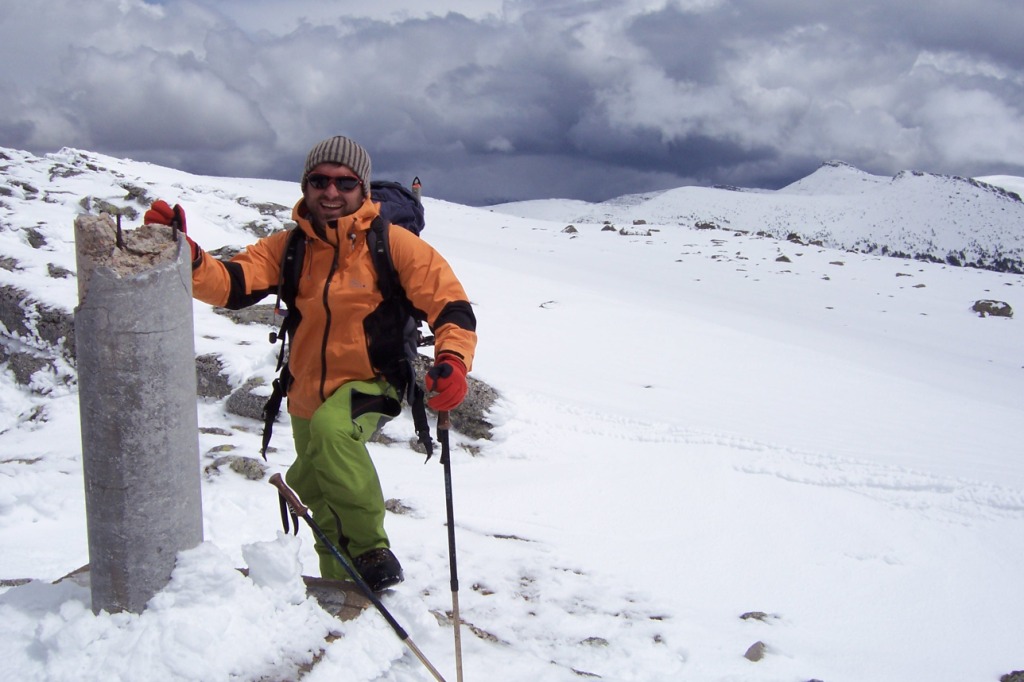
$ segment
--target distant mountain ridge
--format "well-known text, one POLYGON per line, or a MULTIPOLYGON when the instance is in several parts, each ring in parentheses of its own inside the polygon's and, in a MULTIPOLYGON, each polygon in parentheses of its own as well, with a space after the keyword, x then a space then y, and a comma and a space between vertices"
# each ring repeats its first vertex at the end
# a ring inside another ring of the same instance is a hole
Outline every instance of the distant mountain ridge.
MULTIPOLYGON (((809 176, 779 190, 726 187, 686 187, 624 196, 599 203, 560 199, 537 200, 494 205, 489 210, 530 218, 569 223, 610 223, 622 226, 641 221, 655 229, 708 227, 756 234, 866 253, 903 257, 1024 274, 1024 203, 1015 192, 975 179, 905 170, 890 178, 870 174, 841 161, 827 161, 809 176)), ((0 262, 22 259, 33 242, 53 238, 67 227, 67 210, 117 210, 135 220, 161 190, 148 176, 174 177, 174 186, 226 204, 219 214, 225 228, 241 224, 257 236, 282 227, 290 214, 290 205, 299 194, 296 182, 205 177, 71 148, 41 157, 22 151, 0 147, 0 231, 18 231, 23 239, 6 244, 0 262), (238 195, 240 185, 252 195, 238 195)), ((1011 187, 1024 187, 1024 178, 997 176, 1011 187)), ((52 263, 59 269, 73 270, 72 262, 52 263)))
POLYGON ((828 161, 807 177, 777 191, 718 187, 685 187, 653 193, 631 195, 599 203, 558 200, 516 202, 489 207, 494 211, 536 219, 623 224, 641 220, 652 226, 714 227, 824 245, 833 248, 974 267, 1018 274, 1024 273, 1024 203, 1017 193, 975 179, 904 170, 891 178, 873 175, 840 161, 828 161))

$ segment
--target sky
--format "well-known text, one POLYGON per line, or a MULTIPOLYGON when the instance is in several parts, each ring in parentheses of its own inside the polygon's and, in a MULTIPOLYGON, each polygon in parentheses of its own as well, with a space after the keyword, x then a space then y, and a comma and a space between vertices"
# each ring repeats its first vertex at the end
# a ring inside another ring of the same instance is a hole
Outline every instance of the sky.
POLYGON ((540 198, 601 199, 680 186, 721 184, 776 189, 805 176, 827 160, 841 160, 871 173, 891 176, 904 169, 968 176, 1024 173, 1024 55, 1018 44, 1024 29, 1024 5, 1017 0, 861 0, 776 0, 481 0, 352 2, 348 0, 139 0, 49 1, 45 13, 29 0, 0 0, 0 145, 44 154, 67 146, 148 161, 200 174, 297 180, 306 152, 320 139, 342 133, 368 147, 377 176, 409 182, 418 174, 428 196, 471 205, 540 198))
MULTIPOLYGON (((497 390, 491 440, 452 433, 452 480, 465 680, 476 682, 742 682, 993 682, 1024 667, 1021 620, 1024 609, 1024 419, 1024 276, 812 246, 738 229, 772 215, 823 216, 837 235, 865 229, 874 206, 891 210, 887 243, 898 248, 907 234, 953 239, 965 214, 1003 216, 962 237, 959 246, 1006 243, 996 227, 1024 223, 1024 203, 968 183, 923 176, 888 184, 836 166, 814 174, 796 189, 767 193, 689 187, 635 202, 607 202, 581 218, 580 202, 550 200, 483 209, 426 198, 427 238, 451 263, 473 301, 480 337, 471 375, 497 390), (970 307, 979 298, 997 298, 1014 307, 1015 317, 978 317, 970 307), (690 211, 730 219, 734 229, 691 229, 690 211), (743 656, 758 641, 767 648, 759 663, 743 656)), ((276 493, 265 478, 252 481, 218 460, 230 455, 259 460, 261 421, 229 413, 223 398, 197 401, 204 543, 178 555, 172 578, 140 614, 92 614, 89 588, 61 578, 89 562, 79 399, 89 401, 67 362, 34 373, 29 390, 0 363, 0 655, 3 679, 38 682, 209 682, 301 679, 305 682, 422 682, 431 678, 374 610, 340 624, 304 598, 299 576, 319 573, 309 530, 282 537, 276 493), (297 669, 322 652, 308 676, 297 669)), ((90 153, 38 157, 3 148, 0 289, 23 289, 29 331, 40 303, 71 313, 78 299, 76 255, 70 233, 83 196, 122 200, 127 183, 155 195, 177 193, 188 206, 189 234, 207 249, 252 243, 251 222, 278 227, 288 214, 262 215, 260 201, 287 202, 295 183, 203 177, 90 153)), ((456 682, 453 630, 442 615, 452 608, 443 468, 407 447, 415 429, 408 411, 384 427, 393 444, 369 444, 387 498, 399 501, 384 522, 407 579, 382 600, 448 682, 456 682)), ((195 353, 218 355, 231 386, 274 377, 278 346, 267 342, 268 326, 236 324, 207 305, 194 301, 195 353)), ((294 459, 289 421, 275 426, 267 473, 283 473, 294 459)), ((161 501, 142 500, 124 515, 134 531, 165 518, 161 501)), ((13 351, 57 352, 33 332, 8 331, 0 342, 13 351)), ((111 376, 102 389, 116 392, 124 377, 111 376)), ((139 395, 140 414, 154 397, 139 395)))

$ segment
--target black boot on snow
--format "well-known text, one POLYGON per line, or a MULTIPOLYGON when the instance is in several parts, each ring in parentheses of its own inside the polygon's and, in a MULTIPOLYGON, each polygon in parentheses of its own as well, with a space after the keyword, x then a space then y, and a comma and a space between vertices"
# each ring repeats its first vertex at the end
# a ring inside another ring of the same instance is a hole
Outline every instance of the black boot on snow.
POLYGON ((377 548, 369 551, 354 559, 354 564, 363 579, 373 592, 379 592, 402 582, 404 577, 401 565, 389 548, 377 548))

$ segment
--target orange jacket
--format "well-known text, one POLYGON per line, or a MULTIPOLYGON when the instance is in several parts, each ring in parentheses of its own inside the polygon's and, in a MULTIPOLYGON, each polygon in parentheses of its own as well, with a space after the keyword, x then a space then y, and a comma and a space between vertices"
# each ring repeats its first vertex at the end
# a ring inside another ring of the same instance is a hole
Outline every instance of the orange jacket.
MULTIPOLYGON (((288 413, 307 420, 326 398, 347 381, 370 379, 378 375, 370 363, 363 321, 383 300, 377 284, 377 276, 366 242, 366 233, 380 208, 368 198, 357 211, 328 227, 323 239, 317 236, 308 218, 303 199, 294 206, 292 216, 308 239, 295 303, 302 317, 291 343, 288 365, 294 380, 288 391, 288 413)), ((391 255, 402 286, 414 307, 423 312, 435 336, 435 356, 443 352, 457 354, 470 370, 476 345, 475 319, 463 287, 444 258, 426 242, 403 228, 388 230, 391 255)), ((284 230, 263 238, 225 263, 202 253, 193 266, 193 297, 216 306, 240 307, 276 290, 289 231, 284 230)))

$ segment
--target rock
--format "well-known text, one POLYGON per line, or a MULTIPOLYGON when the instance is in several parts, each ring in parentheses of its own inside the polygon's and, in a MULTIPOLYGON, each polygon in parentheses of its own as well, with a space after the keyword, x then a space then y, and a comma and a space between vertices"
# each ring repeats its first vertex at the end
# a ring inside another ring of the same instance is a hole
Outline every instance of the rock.
POLYGON ((60 354, 70 359, 75 358, 75 347, 74 320, 72 314, 52 308, 32 298, 27 292, 12 286, 0 286, 0 321, 10 334, 20 337, 20 340, 41 350, 52 349, 53 354, 60 354))
POLYGON ((1013 318, 1013 312, 1012 307, 1006 302, 991 300, 978 300, 973 304, 972 309, 974 312, 978 313, 979 317, 994 316, 1013 318))
POLYGON ((197 385, 197 395, 202 398, 209 398, 222 399, 231 393, 232 388, 226 377, 222 372, 223 366, 219 356, 215 354, 207 354, 196 357, 197 385))
POLYGON ((199 429, 200 433, 210 435, 229 436, 233 435, 232 431, 224 428, 218 427, 200 427, 199 429))
POLYGON ((55 265, 48 262, 47 267, 48 276, 55 279, 66 279, 75 277, 75 273, 61 266, 55 265))
POLYGON ((749 612, 746 612, 739 617, 744 620, 757 620, 762 622, 766 622, 773 617, 764 612, 758 611, 753 611, 749 612))
MULTIPOLYGON (((486 414, 496 402, 498 395, 497 390, 469 375, 467 379, 469 388, 466 398, 460 406, 450 412, 450 416, 453 428, 460 433, 470 438, 490 440, 493 435, 493 426, 487 419, 486 414)), ((420 380, 433 365, 433 360, 427 356, 418 355, 415 369, 420 380)))
POLYGON ((260 324, 275 327, 279 327, 283 318, 276 315, 274 311, 274 303, 254 305, 240 310, 232 310, 224 308, 214 308, 213 311, 226 317, 238 324, 260 324))
POLYGON ((629 230, 625 228, 620 228, 618 232, 620 236, 631 236, 650 237, 653 233, 651 229, 643 230, 629 230))
POLYGON ((763 659, 767 651, 767 647, 762 641, 757 641, 748 648, 744 655, 746 659, 753 662, 757 662, 763 659))
POLYGON ((207 251, 207 254, 210 255, 219 260, 225 261, 229 261, 231 258, 245 250, 244 248, 233 245, 226 245, 207 251))
POLYGON ((36 322, 35 330, 39 337, 49 345, 69 358, 75 358, 75 342, 74 319, 72 314, 37 303, 33 302, 39 316, 36 322))
POLYGON ((385 433, 380 428, 370 436, 369 442, 390 446, 400 441, 392 437, 385 433))
POLYGON ((219 474, 222 466, 226 465, 233 471, 241 475, 250 480, 262 480, 266 475, 268 468, 264 463, 255 458, 235 455, 227 455, 215 459, 214 462, 204 468, 204 472, 208 475, 219 474))
POLYGON ((269 397, 269 392, 265 391, 266 384, 260 377, 252 377, 243 386, 231 393, 226 403, 225 407, 228 412, 236 415, 262 421, 263 408, 269 397), (262 392, 255 389, 262 389, 262 392))
POLYGON ((390 498, 385 501, 385 509, 390 513, 398 515, 408 515, 413 513, 414 509, 405 504, 402 500, 395 498, 390 498))
POLYGON ((463 404, 450 413, 452 425, 457 431, 470 438, 477 439, 490 440, 493 435, 493 426, 486 418, 487 413, 497 400, 498 394, 496 390, 485 383, 472 377, 468 377, 469 387, 469 392, 463 404))
POLYGON ((597 636, 593 636, 585 639, 580 642, 581 645, 596 647, 606 647, 610 646, 610 642, 606 639, 602 637, 597 636))
POLYGON ((1005 675, 1001 676, 1000 682, 1024 682, 1024 670, 1020 670, 1018 671, 1014 671, 1005 675))
POLYGON ((342 621, 347 621, 356 618, 365 610, 372 605, 371 601, 360 591, 354 582, 302 576, 307 588, 307 593, 316 599, 320 606, 326 611, 342 621))
POLYGON ((47 246, 47 241, 44 235, 37 228, 27 228, 23 230, 26 235, 26 239, 31 247, 35 249, 41 249, 47 246))
POLYGON ((7 362, 17 384, 23 386, 29 386, 33 376, 37 371, 54 367, 51 360, 27 353, 18 351, 8 352, 4 346, 0 343, 0 363, 7 362))

